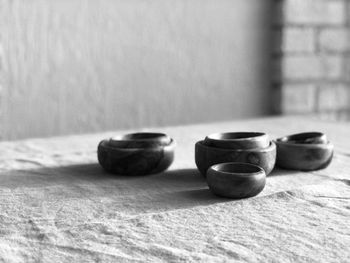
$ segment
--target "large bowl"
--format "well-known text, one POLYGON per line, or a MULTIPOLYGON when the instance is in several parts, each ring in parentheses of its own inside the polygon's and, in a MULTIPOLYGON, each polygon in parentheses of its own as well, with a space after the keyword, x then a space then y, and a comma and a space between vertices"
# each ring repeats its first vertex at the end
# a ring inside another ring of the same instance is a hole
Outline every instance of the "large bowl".
POLYGON ((268 135, 264 133, 258 132, 228 132, 226 133, 217 133, 206 136, 204 143, 209 146, 226 149, 245 149, 264 148, 268 147, 270 143, 268 135))
POLYGON ((167 135, 162 133, 146 132, 141 132, 137 133, 133 133, 112 137, 109 142, 111 146, 117 147, 120 148, 149 148, 168 145, 171 141, 171 138, 167 135))
POLYGON ((333 157, 334 147, 330 142, 323 144, 319 143, 313 144, 297 143, 293 143, 279 139, 276 140, 277 150, 277 158, 276 162, 277 166, 285 169, 307 171, 317 170, 325 168, 331 163, 333 157))
POLYGON ((265 148, 245 149, 224 149, 205 145, 203 140, 197 142, 195 146, 195 161, 198 168, 202 175, 205 176, 208 169, 213 165, 222 163, 231 162, 250 163, 262 167, 267 175, 273 170, 275 164, 276 158, 276 145, 271 141, 269 146, 265 148))
POLYGON ((265 186, 266 176, 265 171, 260 167, 255 165, 244 163, 221 163, 210 167, 207 172, 207 177, 206 177, 208 185, 211 191, 217 195, 230 198, 245 198, 254 196, 258 194, 263 190, 265 186))
POLYGON ((100 164, 107 172, 115 174, 126 175, 144 175, 158 173, 164 171, 172 164, 174 157, 175 142, 171 138, 170 144, 164 146, 160 146, 149 148, 119 148, 111 145, 109 140, 102 140, 98 146, 98 160, 100 164))

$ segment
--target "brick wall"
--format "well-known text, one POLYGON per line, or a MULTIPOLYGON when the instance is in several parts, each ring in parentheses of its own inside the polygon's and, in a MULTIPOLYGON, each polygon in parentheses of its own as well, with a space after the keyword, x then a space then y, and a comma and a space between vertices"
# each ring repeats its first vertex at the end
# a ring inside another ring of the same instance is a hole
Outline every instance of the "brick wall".
MULTIPOLYGON (((3 78, 3 69, 4 65, 3 60, 3 47, 1 35, 1 31, 0 34, 0 140, 2 139, 3 135, 3 130, 4 124, 3 126, 4 120, 3 111, 4 97, 3 78)), ((1 16, 1 11, 0 14, 1 16)))
POLYGON ((274 33, 274 83, 278 101, 277 110, 284 114, 295 114, 316 113, 323 118, 330 119, 343 119, 350 120, 350 7, 350 1, 346 0, 275 0, 274 33))

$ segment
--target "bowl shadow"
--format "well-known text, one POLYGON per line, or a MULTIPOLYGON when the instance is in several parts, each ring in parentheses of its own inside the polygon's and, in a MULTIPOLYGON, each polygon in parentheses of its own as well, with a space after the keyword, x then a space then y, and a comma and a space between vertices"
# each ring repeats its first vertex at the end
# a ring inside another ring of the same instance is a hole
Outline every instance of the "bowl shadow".
MULTIPOLYGON (((42 167, 37 169, 15 170, 6 171, 0 173, 0 180, 1 186, 0 190, 6 188, 16 191, 20 191, 26 195, 41 194, 45 195, 50 194, 49 199, 60 201, 71 198, 75 198, 97 202, 103 200, 107 200, 114 209, 128 213, 125 203, 129 207, 132 214, 138 211, 147 212, 167 211, 172 210, 214 204, 214 203, 232 201, 232 200, 219 197, 211 193, 204 178, 200 175, 198 170, 193 168, 187 169, 175 169, 152 175, 138 176, 127 176, 107 174, 98 164, 94 163, 92 164, 82 164, 54 167, 42 167)), ((40 199, 35 202, 41 202, 40 199)))

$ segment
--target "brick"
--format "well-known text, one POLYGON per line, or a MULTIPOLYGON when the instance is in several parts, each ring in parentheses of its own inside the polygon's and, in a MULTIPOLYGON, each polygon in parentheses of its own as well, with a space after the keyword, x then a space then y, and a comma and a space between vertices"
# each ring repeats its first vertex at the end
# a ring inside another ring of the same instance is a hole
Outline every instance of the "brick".
POLYGON ((286 114, 295 113, 309 113, 314 112, 316 103, 316 94, 317 88, 312 84, 291 84, 282 86, 282 113, 286 114))
POLYGON ((349 51, 350 49, 350 29, 348 28, 329 28, 321 31, 319 37, 319 46, 321 50, 321 51, 340 52, 349 51))
POLYGON ((281 83, 282 81, 282 71, 281 66, 282 60, 280 60, 284 58, 274 58, 272 62, 272 81, 275 83, 281 83))
POLYGON ((349 121, 350 119, 350 110, 341 110, 339 111, 327 111, 318 113, 318 117, 323 120, 332 121, 349 121))
POLYGON ((350 87, 347 86, 343 84, 327 84, 329 85, 324 85, 319 88, 318 105, 318 110, 321 111, 327 111, 331 110, 333 111, 337 110, 350 109, 350 87))
POLYGON ((301 28, 289 27, 285 27, 284 34, 283 32, 282 48, 283 52, 299 52, 301 53, 308 52, 310 53, 315 51, 315 33, 313 29, 311 28, 301 28))
POLYGON ((272 53, 275 54, 281 54, 282 50, 282 30, 278 29, 274 29, 272 32, 272 53))
POLYGON ((282 88, 280 84, 274 85, 273 85, 271 90, 272 102, 271 108, 273 113, 276 114, 281 114, 282 112, 282 88))
POLYGON ((325 121, 337 121, 338 119, 338 115, 336 111, 328 111, 326 112, 319 112, 317 115, 318 118, 325 121))
POLYGON ((345 81, 350 82, 350 56, 347 56, 344 60, 344 71, 345 81))
POLYGON ((285 56, 282 62, 282 79, 287 80, 319 80, 326 79, 330 80, 342 78, 342 56, 323 56, 311 55, 307 56, 297 55, 291 55, 289 56, 285 56))
POLYGON ((345 1, 319 0, 286 0, 283 9, 283 13, 285 17, 285 23, 303 25, 307 24, 312 25, 342 25, 346 23, 346 5, 345 1))
POLYGON ((273 20, 272 21, 273 25, 278 26, 279 26, 283 25, 284 21, 283 13, 283 9, 284 1, 282 0, 274 0, 272 4, 272 8, 273 8, 272 12, 273 12, 272 16, 273 20))

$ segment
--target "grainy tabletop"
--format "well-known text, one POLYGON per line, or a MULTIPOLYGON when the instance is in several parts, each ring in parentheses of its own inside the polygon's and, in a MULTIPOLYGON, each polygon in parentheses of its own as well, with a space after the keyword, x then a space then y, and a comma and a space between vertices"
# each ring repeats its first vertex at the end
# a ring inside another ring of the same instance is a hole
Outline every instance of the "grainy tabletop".
POLYGON ((235 261, 260 262, 350 262, 350 123, 332 123, 297 117, 287 117, 152 129, 167 133, 178 142, 174 164, 164 173, 148 176, 128 177, 105 174, 97 163, 96 148, 100 140, 125 131, 109 133, 7 142, 0 142, 0 260, 7 262, 124 262, 145 261, 156 262, 201 261, 212 262, 235 261), (204 180, 196 169, 194 161, 194 143, 210 133, 224 131, 265 131, 273 138, 297 132, 308 131, 324 131, 335 145, 335 155, 332 163, 327 169, 313 172, 295 172, 277 169, 268 177, 265 189, 257 197, 241 200, 232 200, 217 197, 211 194, 204 180))

